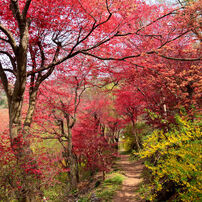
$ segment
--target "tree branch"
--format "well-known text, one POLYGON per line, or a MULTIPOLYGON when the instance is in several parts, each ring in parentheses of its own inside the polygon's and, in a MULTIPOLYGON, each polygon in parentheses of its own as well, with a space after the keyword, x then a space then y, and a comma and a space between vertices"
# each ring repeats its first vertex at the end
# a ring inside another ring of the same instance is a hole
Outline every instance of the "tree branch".
POLYGON ((196 58, 176 58, 167 56, 160 54, 157 52, 156 53, 157 55, 166 59, 180 61, 197 61, 201 60, 202 57, 196 58))
MULTIPOLYGON (((121 34, 122 33, 117 33, 116 36, 126 36, 134 34, 140 35, 139 32, 147 27, 160 20, 167 16, 168 16, 179 10, 180 10, 185 7, 181 7, 181 8, 176 9, 169 12, 170 13, 165 14, 154 20, 146 25, 142 27, 141 27, 134 32, 130 32, 121 34)), ((145 35, 148 36, 150 35, 145 35)))
POLYGON ((9 40, 5 39, 1 37, 0 36, 0 40, 5 41, 3 42, 9 43, 9 40))
POLYGON ((163 18, 168 16, 179 10, 180 10, 184 7, 180 7, 180 8, 173 10, 166 14, 165 14, 154 20, 145 26, 140 28, 136 31, 136 34, 138 34, 138 32, 147 27, 160 20, 163 19, 163 18))
POLYGON ((97 56, 93 54, 83 51, 80 52, 85 55, 91 56, 100 60, 109 60, 124 61, 126 59, 127 59, 138 57, 142 55, 140 54, 134 55, 122 57, 120 58, 107 57, 103 57, 97 56))
POLYGON ((32 0, 27 0, 24 8, 22 12, 22 15, 24 19, 25 19, 30 5, 32 0))
POLYGON ((44 66, 45 60, 46 59, 45 56, 43 48, 40 41, 39 40, 38 45, 40 51, 41 57, 41 68, 45 67, 44 66))
POLYGON ((8 41, 6 42, 9 42, 14 52, 16 52, 16 50, 17 46, 14 38, 11 32, 5 27, 1 24, 0 25, 0 30, 8 37, 8 41))
POLYGON ((3 68, 4 72, 9 72, 12 73, 16 78, 16 74, 13 70, 9 69, 4 69, 3 68))
POLYGON ((18 0, 11 0, 10 7, 10 8, 12 11, 14 16, 18 23, 20 29, 21 25, 20 27, 22 20, 22 16, 20 12, 18 0))
POLYGON ((106 7, 109 14, 109 15, 106 20, 105 20, 101 22, 96 25, 97 20, 92 16, 90 15, 94 20, 94 21, 93 25, 91 29, 88 33, 83 39, 79 40, 80 36, 80 32, 79 31, 79 36, 77 40, 77 42, 73 47, 70 52, 69 55, 71 55, 73 51, 77 46, 88 38, 93 32, 93 31, 105 23, 109 21, 112 16, 112 14, 109 9, 108 2, 107 0, 106 1, 106 7))
MULTIPOLYGON (((0 54, 4 54, 8 56, 11 62, 12 65, 13 66, 13 71, 16 71, 16 64, 15 64, 15 59, 13 58, 10 53, 6 52, 6 51, 0 51, 0 54)), ((14 73, 14 72, 13 72, 14 73)), ((15 74, 14 75, 15 75, 15 74)))
POLYGON ((7 95, 7 97, 9 97, 8 86, 8 80, 4 70, 0 61, 0 77, 5 91, 7 95))
POLYGON ((190 32, 192 30, 188 30, 180 34, 176 37, 163 43, 158 49, 162 48, 162 47, 171 42, 176 40, 177 39, 190 32))

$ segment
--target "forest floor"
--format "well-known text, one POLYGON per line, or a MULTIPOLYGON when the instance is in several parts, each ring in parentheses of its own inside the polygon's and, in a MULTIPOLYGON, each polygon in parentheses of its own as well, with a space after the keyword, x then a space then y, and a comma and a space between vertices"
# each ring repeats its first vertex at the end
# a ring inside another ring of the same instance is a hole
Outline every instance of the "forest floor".
POLYGON ((145 201, 141 199, 140 198, 138 194, 137 191, 142 181, 143 181, 142 174, 144 167, 143 163, 141 160, 133 161, 129 160, 130 155, 120 155, 120 159, 121 160, 117 161, 117 167, 124 173, 125 177, 121 188, 115 195, 113 201, 116 202, 141 202, 145 201))
POLYGON ((145 200, 141 199, 138 191, 141 186, 143 182, 143 175, 144 165, 142 160, 130 160, 130 155, 119 154, 119 158, 114 165, 112 172, 107 175, 105 181, 102 181, 102 173, 100 172, 96 174, 91 182, 87 181, 85 182, 81 182, 78 187, 79 191, 79 196, 70 195, 62 201, 76 202, 77 201, 83 202, 89 201, 93 202, 97 201, 101 202, 145 202, 145 200), (117 183, 117 179, 122 181, 122 184, 117 183), (101 184, 96 188, 95 188, 98 181, 101 184))

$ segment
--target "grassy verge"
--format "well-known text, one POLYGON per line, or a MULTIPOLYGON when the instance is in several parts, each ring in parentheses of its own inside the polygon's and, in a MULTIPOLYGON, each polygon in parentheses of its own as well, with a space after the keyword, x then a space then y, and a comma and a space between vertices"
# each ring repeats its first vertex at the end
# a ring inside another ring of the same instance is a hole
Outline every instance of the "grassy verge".
POLYGON ((131 153, 131 151, 120 151, 120 155, 130 155, 131 153))
POLYGON ((86 197, 84 197, 79 199, 79 202, 87 202, 91 201, 92 197, 95 197, 101 199, 102 201, 111 202, 117 190, 118 191, 123 183, 124 177, 121 173, 115 172, 112 173, 107 175, 107 179, 102 182, 100 186, 93 191, 93 193, 91 193, 86 197))

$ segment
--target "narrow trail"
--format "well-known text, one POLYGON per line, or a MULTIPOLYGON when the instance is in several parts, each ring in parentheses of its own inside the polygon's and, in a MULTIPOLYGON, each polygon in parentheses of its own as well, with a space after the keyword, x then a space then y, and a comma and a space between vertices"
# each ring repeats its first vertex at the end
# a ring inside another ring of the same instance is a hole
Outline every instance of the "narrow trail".
POLYGON ((142 202, 145 200, 141 200, 135 192, 139 187, 139 186, 143 179, 142 178, 141 174, 143 170, 144 166, 141 160, 133 162, 129 160, 129 155, 122 155, 119 157, 121 157, 119 161, 117 162, 117 166, 124 172, 125 178, 122 185, 121 189, 117 192, 113 200, 115 202, 142 202))

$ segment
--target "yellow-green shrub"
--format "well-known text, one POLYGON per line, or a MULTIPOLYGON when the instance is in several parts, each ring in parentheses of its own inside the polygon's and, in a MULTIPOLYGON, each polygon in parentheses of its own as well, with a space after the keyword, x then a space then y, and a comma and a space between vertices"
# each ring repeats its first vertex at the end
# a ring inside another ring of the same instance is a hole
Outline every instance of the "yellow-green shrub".
POLYGON ((147 158, 146 165, 147 168, 150 169, 153 177, 151 187, 151 194, 150 201, 157 197, 160 192, 164 190, 164 191, 170 187, 165 187, 170 183, 174 187, 177 200, 188 201, 200 201, 201 195, 201 162, 201 134, 200 127, 195 123, 186 120, 178 116, 177 119, 178 123, 179 124, 166 133, 160 130, 156 130, 145 140, 143 146, 143 150, 138 154, 143 158, 147 158))

